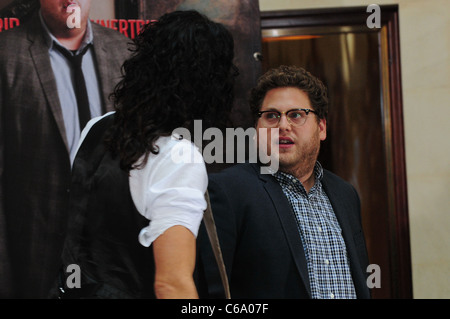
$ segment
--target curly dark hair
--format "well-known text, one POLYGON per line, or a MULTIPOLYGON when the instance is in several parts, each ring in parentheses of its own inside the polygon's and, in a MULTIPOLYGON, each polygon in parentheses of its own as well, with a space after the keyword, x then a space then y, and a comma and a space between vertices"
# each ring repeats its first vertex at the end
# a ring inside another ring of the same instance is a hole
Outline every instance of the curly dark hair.
POLYGON ((307 93, 312 106, 317 113, 317 117, 320 119, 326 119, 328 115, 328 104, 327 89, 323 83, 320 80, 304 69, 299 67, 282 65, 276 68, 271 69, 259 78, 257 85, 250 92, 249 104, 255 123, 258 119, 258 114, 267 92, 273 89, 283 87, 295 87, 307 93))
POLYGON ((146 25, 135 41, 132 56, 122 65, 123 77, 116 87, 112 95, 115 105, 115 122, 106 141, 113 154, 120 156, 120 165, 122 169, 127 170, 144 167, 150 153, 158 154, 158 147, 155 143, 159 137, 171 135, 175 128, 188 127, 196 119, 201 119, 204 129, 227 119, 232 106, 234 79, 237 74, 237 68, 233 65, 234 51, 234 42, 231 34, 222 24, 214 22, 196 11, 177 11, 165 14, 161 18, 146 25), (144 160, 138 166, 136 162, 144 155, 144 160))

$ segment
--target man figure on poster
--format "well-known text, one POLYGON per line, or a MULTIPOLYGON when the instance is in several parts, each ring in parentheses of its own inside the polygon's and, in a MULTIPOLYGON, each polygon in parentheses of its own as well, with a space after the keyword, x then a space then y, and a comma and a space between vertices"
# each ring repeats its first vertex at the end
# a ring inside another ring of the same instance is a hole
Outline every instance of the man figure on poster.
POLYGON ((40 0, 40 9, 25 25, 0 33, 0 146, 0 298, 45 298, 55 278, 60 264, 60 257, 66 226, 66 211, 71 170, 71 160, 74 156, 80 135, 86 121, 113 109, 109 96, 121 76, 121 66, 128 55, 128 39, 116 31, 99 26, 89 21, 89 13, 92 0, 40 0), (79 18, 79 27, 69 27, 70 18, 79 18), (72 16, 78 12, 80 17, 72 16))

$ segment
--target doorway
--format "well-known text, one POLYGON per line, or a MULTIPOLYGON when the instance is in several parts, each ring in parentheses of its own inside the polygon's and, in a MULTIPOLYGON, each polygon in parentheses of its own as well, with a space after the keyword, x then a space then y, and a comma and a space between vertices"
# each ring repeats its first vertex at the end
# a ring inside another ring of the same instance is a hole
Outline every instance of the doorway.
POLYGON ((283 64, 303 67, 321 79, 327 87, 330 101, 329 108, 327 140, 322 144, 319 160, 324 166, 354 185, 361 198, 362 220, 367 242, 370 263, 379 265, 381 270, 381 287, 373 289, 373 298, 412 298, 412 288, 404 146, 403 133, 398 22, 398 6, 381 6, 381 29, 368 29, 366 22, 369 15, 365 7, 267 12, 261 12, 263 71, 283 64))

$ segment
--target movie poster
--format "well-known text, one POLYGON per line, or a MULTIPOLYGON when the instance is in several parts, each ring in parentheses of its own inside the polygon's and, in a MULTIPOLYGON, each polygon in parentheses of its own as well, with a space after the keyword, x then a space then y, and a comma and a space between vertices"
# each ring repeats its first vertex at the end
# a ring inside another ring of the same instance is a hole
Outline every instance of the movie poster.
MULTIPOLYGON (((239 75, 236 79, 233 108, 230 115, 227 127, 248 129, 253 126, 253 120, 248 103, 248 95, 250 90, 255 84, 262 71, 260 56, 261 49, 261 36, 259 4, 258 0, 219 0, 215 1, 203 0, 117 0, 113 2, 114 6, 115 17, 107 19, 91 19, 91 21, 121 33, 130 39, 134 39, 139 33, 143 26, 151 21, 156 20, 165 13, 177 10, 184 10, 195 9, 215 21, 224 24, 233 35, 235 43, 235 64, 239 70, 239 75)), ((0 0, 0 32, 6 31, 26 23, 40 8, 39 0, 0 0)), ((230 166, 225 160, 225 161, 207 165, 208 172, 216 172, 230 166)), ((227 152, 224 148, 223 155, 227 152)), ((244 159, 248 159, 248 153, 244 159)))
MULTIPOLYGON (((91 107, 91 96, 96 113, 114 110, 114 105, 109 97, 120 78, 120 68, 127 55, 127 40, 115 33, 121 33, 131 39, 136 37, 144 25, 170 11, 194 9, 223 24, 231 31, 235 41, 235 63, 239 69, 230 126, 247 128, 253 125, 247 101, 249 88, 253 87, 260 73, 260 61, 254 58, 254 54, 261 51, 260 17, 258 0, 219 0, 215 1, 169 0, 107 1, 91 0, 95 4, 96 16, 101 16, 102 4, 108 4, 109 13, 107 19, 91 21, 114 31, 94 27, 92 32, 103 36, 95 37, 94 43, 99 49, 89 50, 90 46, 85 45, 84 60, 90 63, 86 73, 80 77, 80 63, 75 67, 68 63, 57 63, 51 54, 57 50, 49 50, 47 33, 38 16, 41 1, 37 0, 0 0, 0 37, 4 40, 0 49, 0 108, 1 112, 0 149, 1 204, 0 209, 0 296, 15 297, 17 292, 23 298, 42 298, 47 294, 58 270, 63 235, 67 220, 62 211, 67 208, 65 200, 70 192, 71 159, 76 155, 80 132, 83 128, 76 117, 84 111, 72 112, 78 105, 91 107), (88 98, 88 103, 77 103, 80 98, 88 98), (72 76, 75 68, 78 76, 72 76)), ((69 9, 71 1, 53 0, 61 7, 69 9)), ((219 163, 210 171, 214 171, 236 163, 227 162, 225 166, 219 163)), ((63 58, 67 50, 55 55, 63 58)), ((52 8, 52 2, 46 2, 47 8, 52 8)), ((78 47, 66 49, 76 51, 78 47)))
MULTIPOLYGON (((115 18, 106 20, 91 20, 94 22, 117 31, 132 39, 137 35, 144 24, 156 19, 165 13, 169 11, 194 9, 206 15, 210 18, 227 26, 234 36, 236 61, 240 74, 236 82, 235 103, 231 117, 232 121, 231 125, 235 127, 242 127, 247 128, 253 125, 247 105, 247 97, 248 91, 255 83, 261 72, 261 62, 257 58, 257 53, 261 51, 261 43, 259 9, 259 4, 257 0, 219 0, 215 1, 203 0, 164 0, 156 1, 134 0, 115 0, 115 18)), ((39 0, 0 0, 0 32, 16 27, 26 22, 33 13, 39 9, 39 0)))

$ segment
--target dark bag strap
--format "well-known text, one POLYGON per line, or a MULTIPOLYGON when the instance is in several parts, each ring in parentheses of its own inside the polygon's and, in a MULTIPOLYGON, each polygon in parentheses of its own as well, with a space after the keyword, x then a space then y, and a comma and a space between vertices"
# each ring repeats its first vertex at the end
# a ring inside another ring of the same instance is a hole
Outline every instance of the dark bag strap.
POLYGON ((206 191, 205 198, 207 203, 207 207, 204 213, 203 219, 208 235, 215 257, 216 261, 218 265, 225 294, 226 299, 231 299, 230 291, 229 288, 228 279, 225 266, 223 259, 219 241, 215 224, 211 208, 210 200, 208 191, 206 191))

